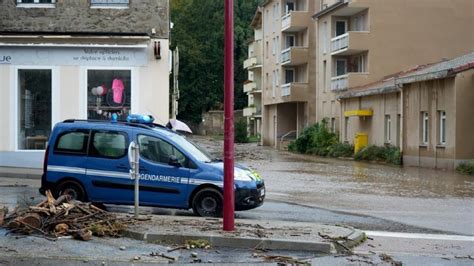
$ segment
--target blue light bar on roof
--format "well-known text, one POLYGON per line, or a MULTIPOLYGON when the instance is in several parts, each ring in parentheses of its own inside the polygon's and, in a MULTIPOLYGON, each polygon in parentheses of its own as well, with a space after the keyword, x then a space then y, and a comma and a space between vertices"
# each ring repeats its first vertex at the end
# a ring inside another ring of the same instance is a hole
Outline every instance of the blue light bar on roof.
POLYGON ((152 124, 154 120, 154 118, 150 115, 133 114, 129 114, 127 118, 127 122, 132 123, 150 124, 152 124))

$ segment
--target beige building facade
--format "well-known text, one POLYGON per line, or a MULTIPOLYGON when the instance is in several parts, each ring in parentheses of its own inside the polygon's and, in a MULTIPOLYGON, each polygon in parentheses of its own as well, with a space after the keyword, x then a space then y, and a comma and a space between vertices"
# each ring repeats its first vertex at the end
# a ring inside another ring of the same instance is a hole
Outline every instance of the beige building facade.
POLYGON ((248 70, 248 80, 244 83, 243 90, 248 96, 248 106, 243 109, 243 115, 247 118, 248 134, 261 137, 262 117, 262 77, 263 55, 263 40, 262 17, 262 8, 259 7, 256 12, 252 21, 251 25, 254 31, 254 37, 248 46, 248 57, 244 62, 243 68, 248 70))
POLYGON ((0 166, 41 168, 49 136, 55 124, 66 119, 92 119, 109 120, 113 113, 123 120, 131 113, 153 114, 157 123, 166 123, 169 118, 169 77, 168 38, 169 32, 168 1, 154 1, 146 0, 109 2, 99 1, 79 1, 71 8, 71 1, 44 1, 32 3, 25 1, 3 1, 0 5, 1 22, 0 37, 0 108, 2 115, 0 119, 0 166), (13 17, 26 21, 35 21, 35 23, 10 23, 13 17), (64 23, 69 19, 79 19, 73 23, 64 23), (159 15, 155 10, 161 10, 159 15))
POLYGON ((316 33, 314 25, 311 21, 311 15, 315 12, 316 2, 311 0, 269 0, 262 3, 263 41, 262 97, 263 101, 262 122, 262 144, 279 148, 284 140, 296 137, 307 125, 316 122, 316 82, 315 53, 316 33))
MULTIPOLYGON (((474 159, 474 124, 471 119, 474 115, 474 52, 456 58, 428 65, 419 66, 404 72, 398 73, 389 78, 374 83, 349 90, 339 95, 342 111, 345 117, 348 135, 359 133, 368 134, 369 144, 378 145, 392 145, 400 147, 403 155, 403 165, 417 166, 452 170, 461 162, 474 159)), ((346 141, 351 142, 345 134, 346 141)))
MULTIPOLYGON (((446 1, 442 0, 421 0, 417 1, 401 0, 322 0, 320 10, 313 17, 318 31, 317 60, 317 83, 316 87, 317 99, 316 120, 329 119, 331 128, 340 134, 340 139, 352 142, 357 131, 353 121, 341 112, 341 105, 337 99, 338 94, 352 88, 372 83, 382 79, 386 76, 414 66, 438 61, 444 58, 451 58, 471 52, 474 46, 474 34, 465 34, 471 31, 473 23, 472 11, 474 7, 474 2, 469 0, 446 1)), ((400 113, 399 94, 384 95, 384 104, 377 106, 396 117, 391 121, 396 126, 399 122, 397 117, 400 113)), ((357 102, 347 101, 348 106, 363 108, 371 104, 372 99, 368 97, 357 102)), ((376 134, 369 137, 369 143, 381 145, 385 142, 383 134, 376 134)), ((394 126, 390 142, 396 145, 399 141, 394 126)), ((374 110, 374 117, 380 115, 380 119, 384 120, 384 114, 374 110)), ((364 123, 369 127, 370 122, 363 119, 356 123, 364 123)))

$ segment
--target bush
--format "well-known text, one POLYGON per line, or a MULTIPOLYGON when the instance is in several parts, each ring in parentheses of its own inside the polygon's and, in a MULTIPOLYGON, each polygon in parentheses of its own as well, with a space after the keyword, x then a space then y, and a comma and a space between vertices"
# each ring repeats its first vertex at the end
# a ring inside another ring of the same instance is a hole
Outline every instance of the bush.
POLYGON ((470 175, 474 175, 474 160, 471 160, 471 161, 460 163, 456 169, 456 170, 462 173, 470 175))
POLYGON ((333 145, 337 143, 337 137, 335 133, 330 132, 327 126, 327 121, 323 120, 321 123, 317 123, 310 127, 305 128, 299 137, 294 141, 289 144, 288 149, 291 151, 295 151, 301 153, 309 153, 322 156, 326 156, 329 152, 329 148, 333 145))
POLYGON ((353 156, 354 146, 351 145, 347 143, 338 143, 331 145, 329 148, 328 156, 336 158, 341 157, 351 157, 353 156))
POLYGON ((393 164, 400 165, 401 163, 401 153, 399 148, 390 145, 381 147, 373 145, 365 147, 356 153, 354 157, 355 160, 376 161, 382 161, 393 164))
POLYGON ((247 134, 247 123, 245 119, 238 119, 240 120, 236 120, 234 124, 235 140, 236 143, 247 143, 249 140, 247 134))

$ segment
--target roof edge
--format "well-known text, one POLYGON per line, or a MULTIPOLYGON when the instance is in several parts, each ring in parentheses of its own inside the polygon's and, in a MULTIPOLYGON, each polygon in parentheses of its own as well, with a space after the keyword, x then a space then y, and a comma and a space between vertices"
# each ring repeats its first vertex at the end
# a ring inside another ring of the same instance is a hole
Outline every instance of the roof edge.
POLYGON ((314 19, 318 18, 335 10, 345 5, 349 5, 347 4, 349 3, 344 0, 339 0, 339 1, 332 5, 312 15, 313 20, 314 19))

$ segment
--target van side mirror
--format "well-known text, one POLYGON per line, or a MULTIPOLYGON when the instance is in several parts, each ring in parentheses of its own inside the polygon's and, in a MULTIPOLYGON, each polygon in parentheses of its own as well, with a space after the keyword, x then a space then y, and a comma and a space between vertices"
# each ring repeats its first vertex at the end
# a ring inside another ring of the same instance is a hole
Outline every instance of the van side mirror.
POLYGON ((169 160, 168 164, 176 167, 180 167, 182 166, 181 163, 180 163, 175 155, 171 155, 169 156, 169 160))

